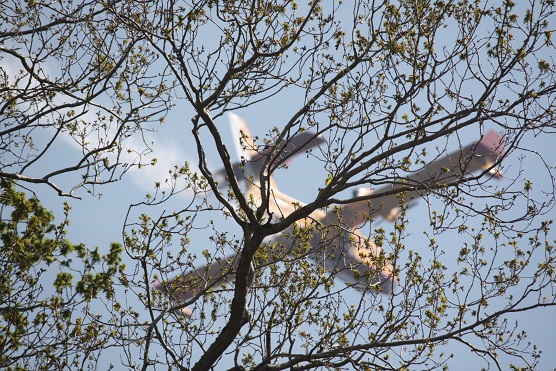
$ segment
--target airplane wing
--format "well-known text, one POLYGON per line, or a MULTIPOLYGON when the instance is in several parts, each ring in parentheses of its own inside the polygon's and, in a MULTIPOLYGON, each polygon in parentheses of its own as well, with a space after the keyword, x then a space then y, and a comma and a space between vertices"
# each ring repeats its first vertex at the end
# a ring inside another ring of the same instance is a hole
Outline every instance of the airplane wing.
MULTIPOLYGON (((329 226, 324 224, 330 216, 321 211, 316 211, 310 218, 302 219, 296 223, 303 228, 316 223, 330 228, 315 228, 311 241, 312 249, 305 255, 325 267, 332 274, 352 287, 367 291, 374 287, 376 291, 385 294, 392 293, 397 283, 391 263, 387 260, 382 250, 357 230, 346 230, 339 227, 337 222, 329 226)), ((152 288, 166 292, 175 303, 184 303, 192 299, 207 287, 233 281, 239 257, 238 255, 230 255, 224 259, 220 259, 209 265, 194 269, 173 280, 165 282, 154 281, 152 288)), ((264 242, 275 249, 268 251, 268 259, 265 265, 288 259, 296 247, 291 238, 291 229, 268 237, 264 242)), ((174 312, 178 315, 189 318, 192 314, 192 310, 186 307, 174 312)), ((286 212, 287 207, 283 205, 280 212, 286 212)), ((293 207, 290 203, 289 208, 293 207)))
MULTIPOLYGON (((491 172, 494 177, 501 177, 501 172, 493 167, 503 154, 504 148, 501 135, 494 131, 489 131, 478 143, 474 143, 433 162, 406 178, 408 185, 439 184, 448 183, 471 174, 479 170, 491 172)), ((348 204, 344 207, 343 216, 344 222, 352 228, 363 224, 368 216, 374 217, 379 216, 387 220, 393 220, 397 215, 399 203, 398 195, 394 193, 368 201, 360 201, 348 204)), ((387 192, 399 186, 387 186, 376 190, 364 189, 358 189, 356 195, 362 196, 387 192)), ((404 198, 405 203, 421 195, 425 191, 408 191, 404 198)))

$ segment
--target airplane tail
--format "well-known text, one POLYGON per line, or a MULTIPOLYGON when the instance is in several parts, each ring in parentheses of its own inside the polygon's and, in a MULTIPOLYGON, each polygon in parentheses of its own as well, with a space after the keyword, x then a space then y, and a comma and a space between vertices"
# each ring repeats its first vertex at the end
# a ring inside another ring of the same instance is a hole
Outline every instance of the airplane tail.
MULTIPOLYGON (((269 151, 265 147, 260 151, 245 121, 239 116, 233 113, 229 113, 229 117, 234 147, 237 157, 238 162, 234 163, 234 171, 235 175, 238 180, 247 180, 246 189, 261 188, 258 180, 262 167, 266 161, 266 157, 269 151)), ((269 187, 274 192, 278 191, 272 174, 269 178, 269 187)), ((257 191, 253 189, 252 191, 257 199, 257 191)))
POLYGON ((253 137, 245 121, 239 116, 233 113, 228 113, 231 127, 231 133, 235 150, 237 157, 237 161, 245 161, 249 162, 261 155, 257 150, 253 137))
MULTIPOLYGON (((289 162, 294 156, 311 151, 313 147, 319 146, 321 143, 325 143, 325 139, 320 135, 306 131, 297 133, 290 138, 274 147, 266 147, 255 144, 255 139, 250 132, 246 123, 241 117, 233 113, 228 114, 231 127, 231 132, 236 155, 236 159, 233 163, 234 174, 239 181, 243 181, 252 179, 256 181, 267 158, 270 153, 277 154, 277 158, 273 160, 289 162)), ((217 180, 223 185, 227 184, 221 180, 225 179, 226 175, 224 170, 221 170, 216 173, 217 180)), ((274 179, 271 175, 270 180, 272 190, 277 190, 274 183, 274 179)))

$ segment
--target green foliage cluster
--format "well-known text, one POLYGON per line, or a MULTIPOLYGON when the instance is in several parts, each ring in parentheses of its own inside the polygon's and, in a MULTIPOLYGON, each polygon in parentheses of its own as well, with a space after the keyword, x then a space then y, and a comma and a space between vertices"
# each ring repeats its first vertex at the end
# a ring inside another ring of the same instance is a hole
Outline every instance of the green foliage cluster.
POLYGON ((88 249, 82 244, 72 244, 65 237, 68 224, 69 205, 65 204, 63 222, 54 224, 54 215, 43 207, 36 197, 27 198, 24 192, 17 191, 14 182, 2 179, 0 183, 0 235, 2 243, 0 250, 0 367, 9 370, 42 369, 61 369, 92 368, 112 333, 94 313, 93 302, 101 295, 107 298, 115 296, 114 279, 125 270, 121 257, 122 247, 118 244, 111 244, 108 254, 101 254, 98 248, 88 249))

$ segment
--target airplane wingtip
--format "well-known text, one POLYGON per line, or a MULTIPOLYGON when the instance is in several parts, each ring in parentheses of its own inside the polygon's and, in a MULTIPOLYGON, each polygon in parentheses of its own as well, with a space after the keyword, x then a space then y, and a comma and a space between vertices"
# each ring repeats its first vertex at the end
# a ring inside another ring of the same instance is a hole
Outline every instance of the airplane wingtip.
POLYGON ((484 146, 489 150, 490 154, 497 157, 501 155, 504 151, 504 145, 503 138, 501 134, 494 130, 490 130, 484 135, 480 141, 480 144, 484 146))

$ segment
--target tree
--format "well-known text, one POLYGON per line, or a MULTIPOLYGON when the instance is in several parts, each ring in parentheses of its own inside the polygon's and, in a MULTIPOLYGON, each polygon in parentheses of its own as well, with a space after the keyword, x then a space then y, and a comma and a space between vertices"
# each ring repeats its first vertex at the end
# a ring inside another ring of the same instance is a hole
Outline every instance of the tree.
POLYGON ((35 369, 41 366, 45 369, 95 368, 100 352, 112 341, 111 328, 106 328, 90 304, 102 293, 108 300, 114 296, 113 275, 126 269, 121 262, 122 245, 112 244, 109 254, 101 255, 97 249, 88 249, 82 244, 76 245, 69 243, 64 237, 69 222, 67 218, 69 210, 67 206, 64 220, 58 225, 52 223, 54 218, 52 214, 45 210, 36 198, 27 199, 24 193, 15 191, 13 182, 2 180, 0 197, 1 207, 0 235, 2 240, 0 290, 1 305, 0 364, 4 369, 13 370, 35 369))
POLYGON ((113 330, 110 346, 119 345, 130 367, 202 370, 234 363, 236 368, 267 369, 357 368, 364 369, 442 368, 451 364, 441 345, 459 342, 485 361, 485 368, 506 369, 505 362, 518 362, 513 368, 535 368, 539 355, 537 349, 526 345, 525 334, 507 318, 511 314, 555 305, 554 248, 549 236, 550 221, 542 217, 555 203, 551 160, 539 157, 552 188, 537 194, 517 163, 520 154, 535 156, 534 148, 523 147, 529 136, 554 134, 555 81, 551 24, 555 24, 553 1, 531 0, 527 4, 450 1, 307 2, 225 1, 94 1, 3 3, 0 51, 2 55, 2 176, 23 183, 46 183, 61 195, 75 196, 81 186, 95 194, 99 185, 118 180, 128 169, 157 163, 144 157, 154 147, 143 137, 174 111, 192 119, 175 123, 177 130, 188 130, 197 152, 197 164, 181 163, 156 184, 145 202, 133 204, 125 222, 124 245, 133 268, 122 277, 122 294, 102 299, 109 310, 105 325, 113 330), (392 294, 384 295, 372 284, 354 287, 336 281, 337 273, 307 259, 339 247, 328 244, 342 237, 350 204, 369 203, 357 235, 383 250, 375 269, 388 262, 398 283, 392 294), (237 132, 243 150, 263 154, 255 167, 252 156, 238 159, 241 176, 234 172, 234 156, 228 149, 221 125, 227 112, 247 113, 259 106, 280 112, 280 118, 252 139, 237 132), (288 176, 288 160, 299 154, 322 174, 305 205, 291 201, 285 214, 276 216, 273 179, 288 176), (493 163, 476 173, 465 171, 471 158, 463 150, 467 137, 478 142, 489 128, 500 132, 504 149, 493 163), (406 247, 413 216, 407 208, 417 201, 428 206, 427 225, 420 249, 406 247), (373 225, 381 197, 398 194, 400 210, 391 227, 373 225), (77 143, 83 155, 76 161, 55 166, 48 160, 63 137, 77 143), (460 156, 441 172, 422 179, 429 164, 460 148, 460 156), (304 152, 304 146, 289 146, 301 133, 313 133, 304 144, 321 137, 327 142, 304 152), (201 268, 221 261, 223 272, 208 278, 201 268), (226 175, 222 180, 206 159, 214 153, 226 175), (156 292, 150 285, 155 279, 167 283, 167 293, 156 292), (172 280, 197 270, 200 281, 172 280), (192 308, 192 319, 177 317, 176 310, 192 308), (71 186, 64 186, 62 174, 79 176, 71 186), (450 235, 455 246, 441 246, 436 240, 450 235), (314 222, 313 214, 326 211, 332 217, 314 222), (194 231, 205 230, 204 241, 198 241, 194 231), (375 190, 352 194, 359 188, 375 190), (191 288, 194 296, 181 295, 191 288))

